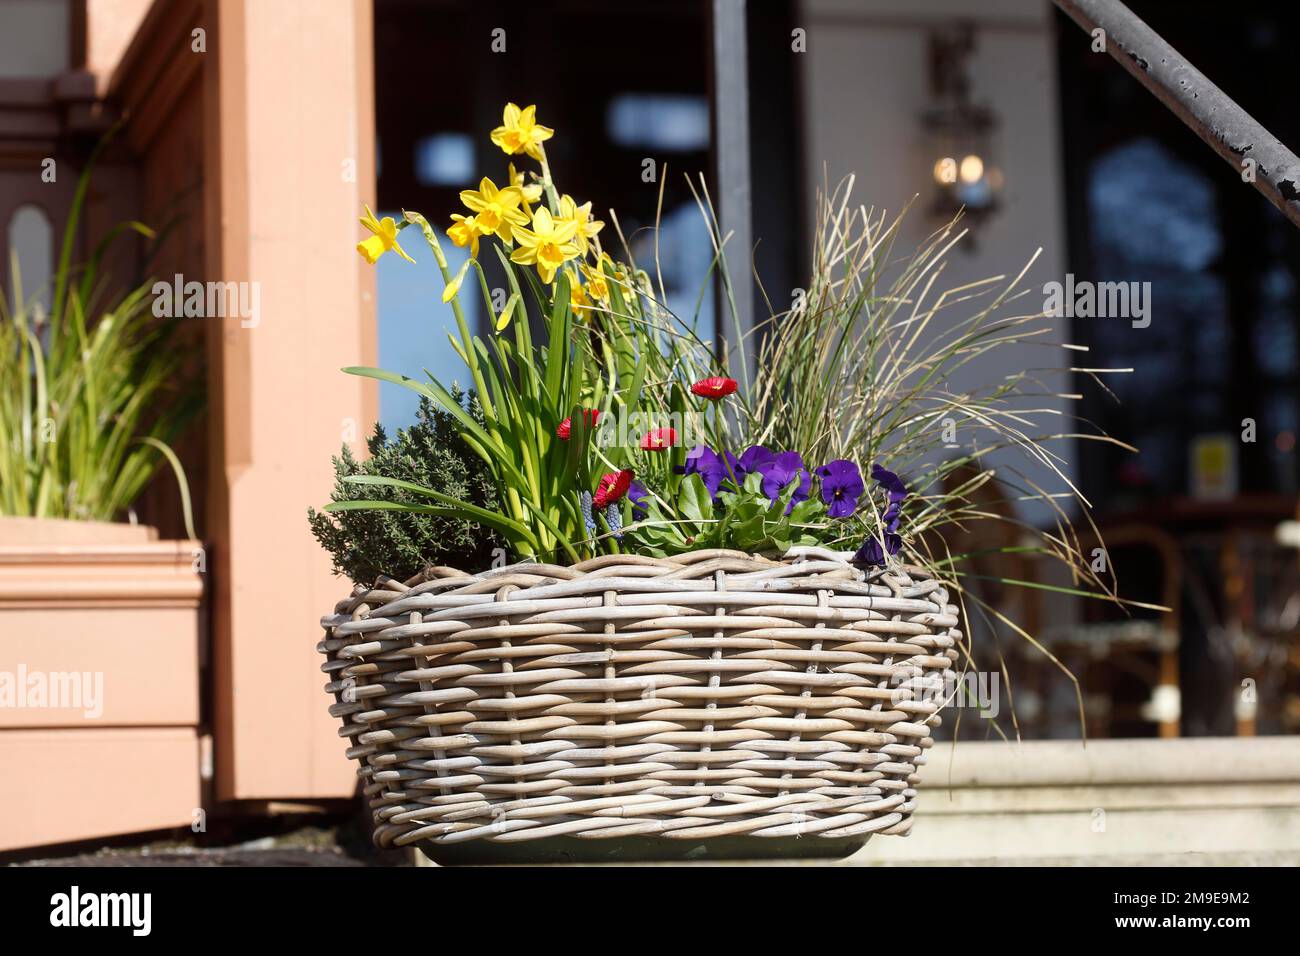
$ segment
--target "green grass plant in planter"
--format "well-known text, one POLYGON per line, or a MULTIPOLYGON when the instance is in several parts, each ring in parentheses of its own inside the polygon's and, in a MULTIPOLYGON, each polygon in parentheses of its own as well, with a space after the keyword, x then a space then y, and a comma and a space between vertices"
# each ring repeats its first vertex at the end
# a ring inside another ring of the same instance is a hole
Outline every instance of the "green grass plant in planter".
POLYGON ((153 316, 148 280, 121 292, 100 268, 106 252, 115 240, 133 234, 153 240, 156 234, 140 222, 124 222, 108 233, 85 263, 74 264, 72 256, 94 157, 79 180, 70 210, 51 290, 24 290, 16 256, 12 262, 9 302, 0 297, 0 502, 0 516, 109 521, 122 520, 161 466, 170 466, 179 484, 185 523, 191 539, 195 537, 187 481, 172 446, 200 410, 203 396, 179 346, 176 322, 153 316), (43 309, 38 293, 49 291, 49 310, 43 309))

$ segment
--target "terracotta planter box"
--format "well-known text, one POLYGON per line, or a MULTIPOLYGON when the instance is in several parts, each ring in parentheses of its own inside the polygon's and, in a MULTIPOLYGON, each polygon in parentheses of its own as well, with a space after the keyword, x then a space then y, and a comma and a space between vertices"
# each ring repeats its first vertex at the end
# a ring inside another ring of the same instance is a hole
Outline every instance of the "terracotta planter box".
POLYGON ((0 775, 0 851, 189 824, 199 803, 199 685, 202 576, 195 568, 195 543, 158 540, 152 528, 117 524, 0 518, 0 766, 23 770, 0 775), (37 785, 66 775, 75 767, 76 787, 37 785))

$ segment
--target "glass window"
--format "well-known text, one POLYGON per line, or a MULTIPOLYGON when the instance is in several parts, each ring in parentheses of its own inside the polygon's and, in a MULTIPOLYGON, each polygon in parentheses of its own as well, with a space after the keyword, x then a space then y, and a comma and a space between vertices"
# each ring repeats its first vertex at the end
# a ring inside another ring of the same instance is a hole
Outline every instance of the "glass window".
MULTIPOLYGON (((1091 349, 1090 362, 1097 367, 1134 369, 1106 380, 1119 402, 1082 383, 1083 416, 1114 437, 1139 447, 1137 455, 1092 442, 1079 444, 1084 491, 1103 514, 1193 492, 1191 458, 1198 443, 1212 436, 1231 436, 1239 494, 1289 493, 1296 485, 1294 446, 1300 378, 1297 354, 1297 270, 1300 266, 1300 239, 1292 226, 1142 86, 1078 39, 1076 27, 1062 21, 1059 46, 1071 272, 1080 280, 1150 284, 1150 323, 1144 327, 1116 318, 1075 318, 1071 334, 1091 349), (1256 422, 1256 441, 1239 440, 1246 421, 1256 422)), ((1252 4, 1254 27, 1220 15, 1211 4, 1191 3, 1174 15, 1165 5, 1137 1, 1134 11, 1248 109, 1283 142, 1300 141, 1300 120, 1277 101, 1251 95, 1269 81, 1259 70, 1278 71, 1285 29, 1258 30, 1259 23, 1281 24, 1288 15, 1262 4, 1252 4), (1261 43, 1273 50, 1261 57, 1261 43)))

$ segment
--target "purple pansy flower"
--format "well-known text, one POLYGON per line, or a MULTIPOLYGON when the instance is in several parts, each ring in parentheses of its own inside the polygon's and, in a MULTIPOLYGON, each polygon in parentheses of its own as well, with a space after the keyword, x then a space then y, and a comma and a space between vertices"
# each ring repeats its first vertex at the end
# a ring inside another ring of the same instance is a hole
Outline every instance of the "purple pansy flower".
POLYGON ((784 513, 789 514, 793 509, 794 505, 808 498, 811 481, 811 476, 805 467, 802 457, 798 452, 789 451, 776 454, 767 462, 759 466, 758 471, 762 476, 761 491, 774 503, 792 482, 799 482, 784 513))
POLYGON ((885 529, 883 542, 873 535, 868 536, 861 548, 853 555, 853 560, 873 566, 883 566, 886 562, 886 556, 896 555, 902 547, 902 540, 897 530, 901 515, 902 504, 908 495, 908 490, 898 475, 873 463, 871 474, 873 479, 887 492, 888 505, 881 519, 885 529))
POLYGON ((643 520, 648 514, 649 500, 649 492, 642 484, 634 479, 631 483, 627 495, 627 499, 631 503, 633 521, 643 520))
POLYGON ((864 485, 858 465, 848 459, 837 459, 815 469, 815 473, 820 480, 820 491, 822 499, 828 506, 828 515, 832 518, 842 518, 850 516, 854 513, 858 500, 864 492, 864 485))
POLYGON ((762 445, 754 445, 745 450, 741 455, 738 461, 739 472, 737 476, 741 480, 749 474, 759 472, 761 468, 770 463, 776 457, 774 453, 762 445))
POLYGON ((901 549, 902 541, 898 534, 887 531, 884 536, 885 540, 885 545, 883 549, 879 540, 873 536, 869 536, 861 547, 853 556, 853 560, 871 566, 883 566, 886 562, 885 555, 893 556, 901 549))
POLYGON ((909 492, 905 485, 897 474, 877 464, 872 464, 871 475, 872 479, 888 492, 890 503, 903 501, 908 496, 909 492))
POLYGON ((710 494, 716 502, 719 489, 723 481, 738 475, 739 465, 738 460, 729 452, 725 452, 726 459, 705 445, 697 445, 687 453, 685 466, 681 470, 684 475, 699 474, 710 494))
POLYGON ((888 499, 888 505, 882 519, 888 532, 896 532, 901 513, 901 505, 908 495, 908 490, 897 474, 882 467, 878 464, 872 464, 872 478, 887 491, 888 499))

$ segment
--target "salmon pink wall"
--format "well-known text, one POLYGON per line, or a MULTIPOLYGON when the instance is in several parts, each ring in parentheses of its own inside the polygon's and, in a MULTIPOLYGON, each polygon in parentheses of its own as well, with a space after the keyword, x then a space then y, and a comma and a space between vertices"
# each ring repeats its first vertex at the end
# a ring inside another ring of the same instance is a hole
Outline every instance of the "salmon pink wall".
POLYGON ((332 479, 330 460, 345 439, 365 434, 378 411, 374 386, 340 374, 341 366, 375 363, 374 277, 354 251, 360 205, 374 202, 371 6, 368 0, 160 0, 149 7, 106 87, 129 119, 127 136, 138 163, 142 205, 156 216, 173 207, 184 215, 157 271, 181 273, 184 281, 247 283, 258 313, 191 319, 205 354, 209 409, 188 463, 197 466, 207 564, 212 668, 207 684, 218 799, 309 799, 351 796, 356 784, 323 694, 317 653, 318 621, 346 591, 306 527, 305 510, 328 500, 332 479))

